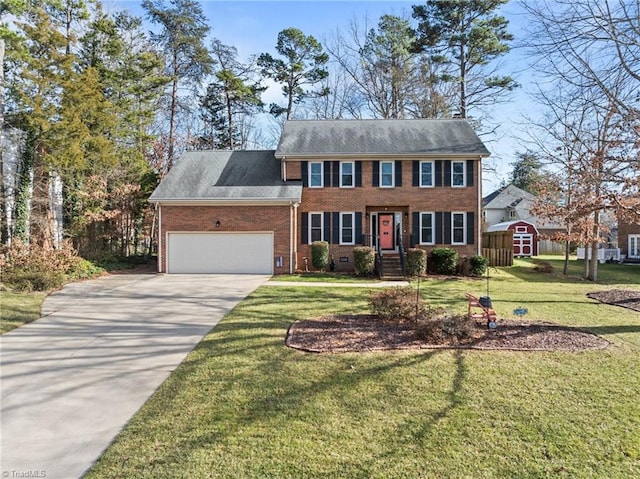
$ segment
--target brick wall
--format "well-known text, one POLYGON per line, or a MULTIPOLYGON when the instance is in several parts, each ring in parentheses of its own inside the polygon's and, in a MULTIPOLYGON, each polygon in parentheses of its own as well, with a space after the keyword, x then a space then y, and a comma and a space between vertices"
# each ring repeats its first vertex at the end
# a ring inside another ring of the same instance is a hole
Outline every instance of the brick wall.
POLYGON ((618 246, 621 251, 621 253, 628 257, 629 253, 628 248, 629 248, 628 237, 632 234, 640 234, 640 225, 628 223, 620 219, 618 221, 618 246))
POLYGON ((273 269, 276 274, 289 273, 290 243, 290 208, 287 204, 282 206, 161 206, 161 231, 163 236, 161 240, 161 250, 162 264, 158 266, 161 272, 166 271, 166 234, 170 232, 211 231, 216 233, 250 231, 274 231, 274 265, 275 257, 282 256, 284 261, 283 267, 273 269), (215 227, 216 221, 220 221, 220 227, 215 227))
MULTIPOLYGON (((362 161, 362 187, 348 188, 331 187, 317 188, 303 188, 302 200, 299 208, 298 229, 297 237, 301 242, 302 234, 301 214, 307 212, 362 212, 362 231, 364 235, 370 235, 370 220, 366 217, 367 213, 385 211, 402 213, 403 234, 410 235, 412 231, 412 213, 424 211, 437 212, 471 212, 475 213, 474 226, 474 244, 459 246, 439 244, 431 246, 416 246, 429 252, 435 247, 444 246, 455 248, 461 255, 472 255, 478 253, 478 207, 479 201, 480 161, 474 163, 473 186, 465 187, 442 187, 424 188, 412 186, 412 160, 405 160, 402 167, 402 186, 393 188, 372 187, 373 161, 362 161)), ((330 254, 334 256, 338 271, 353 271, 353 246, 330 244, 330 254), (340 258, 347 258, 349 262, 340 262, 340 258)), ((298 269, 304 269, 304 257, 308 258, 309 269, 312 269, 310 245, 299 244, 298 249, 298 269)), ((288 177, 292 165, 299 162, 287 161, 288 177)))

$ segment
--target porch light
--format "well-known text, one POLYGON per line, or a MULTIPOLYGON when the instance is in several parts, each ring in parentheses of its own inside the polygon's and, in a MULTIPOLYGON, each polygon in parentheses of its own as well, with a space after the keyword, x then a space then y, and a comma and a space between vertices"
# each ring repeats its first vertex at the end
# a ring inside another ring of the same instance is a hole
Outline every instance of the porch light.
POLYGON ((215 227, 218 228, 222 225, 221 224, 220 220, 217 220, 215 224, 215 227))

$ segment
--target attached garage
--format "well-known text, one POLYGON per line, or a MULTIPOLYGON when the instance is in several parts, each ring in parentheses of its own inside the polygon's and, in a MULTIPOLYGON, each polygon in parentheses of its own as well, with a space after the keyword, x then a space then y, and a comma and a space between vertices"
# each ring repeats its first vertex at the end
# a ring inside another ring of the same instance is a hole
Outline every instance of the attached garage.
POLYGON ((274 274, 274 237, 272 232, 213 233, 209 232, 168 232, 167 237, 167 273, 182 274, 274 274))

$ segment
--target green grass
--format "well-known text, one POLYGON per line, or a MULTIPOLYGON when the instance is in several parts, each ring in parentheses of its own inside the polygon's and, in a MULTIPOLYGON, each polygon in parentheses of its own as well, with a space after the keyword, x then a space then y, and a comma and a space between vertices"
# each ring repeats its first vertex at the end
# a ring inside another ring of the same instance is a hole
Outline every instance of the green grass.
MULTIPOLYGON (((360 288, 263 287, 254 292, 213 329, 133 419, 86 477, 91 479, 128 477, 217 478, 450 478, 636 478, 640 471, 640 313, 593 302, 584 293, 612 287, 640 288, 640 270, 601 268, 605 286, 533 271, 531 260, 518 260, 515 267, 491 271, 490 293, 500 317, 509 318, 514 306, 528 307, 528 319, 579 325, 593 330, 613 343, 607 350, 577 352, 529 352, 438 350, 317 355, 299 352, 283 345, 287 327, 295 320, 333 312, 359 312, 366 308, 369 290, 360 288)), ((433 304, 465 311, 464 291, 484 294, 487 280, 431 279, 419 284, 425 298, 433 304)))
POLYGON ((35 320, 40 317, 42 304, 47 294, 42 292, 36 293, 21 293, 4 291, 0 291, 0 334, 3 334, 24 324, 35 320))
POLYGON ((271 278, 272 281, 299 282, 313 282, 336 283, 372 283, 380 281, 377 277, 359 277, 354 275, 342 273, 318 272, 311 272, 309 273, 282 275, 278 275, 271 278))

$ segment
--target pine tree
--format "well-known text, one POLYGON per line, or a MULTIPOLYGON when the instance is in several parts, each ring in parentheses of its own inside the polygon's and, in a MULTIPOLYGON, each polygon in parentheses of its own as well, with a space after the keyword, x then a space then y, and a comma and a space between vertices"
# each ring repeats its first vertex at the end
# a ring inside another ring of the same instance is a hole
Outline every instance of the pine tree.
POLYGON ((167 171, 173 166, 176 142, 177 119, 179 103, 179 87, 183 81, 188 84, 198 84, 204 76, 211 72, 213 62, 204 44, 204 40, 209 30, 203 11, 199 3, 194 0, 169 0, 170 6, 166 6, 162 0, 143 0, 142 5, 151 21, 161 26, 161 33, 151 33, 151 39, 159 43, 166 56, 167 74, 171 79, 168 144, 167 171))
POLYGON ((326 95, 330 93, 324 88, 317 90, 304 90, 305 85, 314 86, 329 76, 325 66, 329 59, 328 54, 324 52, 321 44, 311 35, 307 36, 297 28, 288 28, 279 32, 276 47, 276 51, 286 59, 274 58, 270 53, 262 53, 258 58, 258 65, 262 70, 263 75, 283 85, 282 90, 287 100, 286 108, 275 104, 270 105, 270 112, 275 116, 286 114, 286 120, 291 119, 294 104, 303 102, 307 98, 326 95))
POLYGON ((427 0, 426 5, 413 6, 413 15, 419 22, 417 30, 418 37, 417 48, 430 54, 433 61, 454 67, 455 74, 447 75, 441 79, 457 83, 459 116, 466 119, 471 109, 494 103, 500 100, 505 94, 518 86, 514 79, 509 76, 500 75, 494 70, 487 70, 492 61, 507 53, 510 49, 508 42, 514 38, 507 30, 508 22, 504 17, 495 14, 496 10, 509 0, 427 0))

